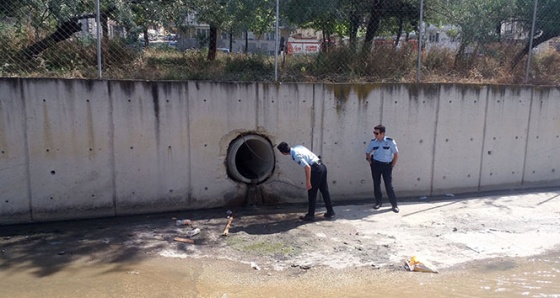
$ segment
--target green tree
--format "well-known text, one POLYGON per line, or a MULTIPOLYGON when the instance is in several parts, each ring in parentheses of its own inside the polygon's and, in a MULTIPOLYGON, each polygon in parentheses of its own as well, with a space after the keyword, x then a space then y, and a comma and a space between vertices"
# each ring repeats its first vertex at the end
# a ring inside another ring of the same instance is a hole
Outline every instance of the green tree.
MULTIPOLYGON (((552 38, 560 36, 560 8, 560 0, 539 0, 537 3, 537 16, 534 29, 535 35, 532 44, 532 48, 536 47, 552 38)), ((517 21, 521 22, 528 33, 530 32, 533 19, 534 5, 534 1, 520 0, 515 0, 517 21)), ((525 44, 524 48, 514 57, 511 67, 512 69, 516 67, 524 56, 527 55, 530 50, 530 41, 528 40, 525 44)))

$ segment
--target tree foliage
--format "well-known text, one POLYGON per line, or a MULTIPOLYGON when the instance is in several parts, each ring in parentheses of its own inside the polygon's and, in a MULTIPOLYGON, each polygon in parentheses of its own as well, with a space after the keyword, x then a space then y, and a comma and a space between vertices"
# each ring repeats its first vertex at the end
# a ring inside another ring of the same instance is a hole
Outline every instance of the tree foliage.
MULTIPOLYGON (((107 37, 109 19, 122 26, 133 35, 144 32, 145 42, 149 43, 147 31, 151 27, 161 27, 170 28, 182 26, 187 16, 195 16, 197 22, 210 25, 209 60, 215 59, 218 33, 224 31, 232 35, 250 31, 258 36, 274 30, 276 0, 100 0, 103 36, 107 37)), ((333 37, 347 38, 352 46, 356 46, 361 42, 363 51, 368 52, 374 39, 379 36, 396 36, 398 41, 403 32, 417 31, 420 11, 420 0, 281 0, 280 5, 280 24, 286 28, 307 28, 322 32, 324 40, 329 40, 333 37)), ((429 23, 454 25, 461 29, 454 33, 462 42, 456 57, 463 57, 467 49, 473 52, 487 45, 506 40, 501 31, 503 24, 520 24, 526 37, 531 27, 535 0, 424 0, 424 21, 429 23)), ((69 38, 79 30, 77 20, 94 17, 96 0, 3 0, 0 6, 0 22, 20 28, 31 28, 34 44, 29 44, 26 53, 35 56, 51 45, 69 38)), ((534 47, 560 34, 560 0, 538 0, 534 47)), ((514 67, 530 49, 528 41, 514 60, 514 67)))

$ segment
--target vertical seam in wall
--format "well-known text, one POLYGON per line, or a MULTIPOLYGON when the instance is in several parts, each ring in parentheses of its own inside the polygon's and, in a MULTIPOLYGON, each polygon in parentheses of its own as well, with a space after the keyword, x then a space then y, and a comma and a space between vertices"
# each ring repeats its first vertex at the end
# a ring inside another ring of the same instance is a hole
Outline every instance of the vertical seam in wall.
MULTIPOLYGON (((381 99, 380 110, 379 109, 380 115, 380 119, 379 123, 382 124, 383 122, 383 113, 385 96, 385 91, 383 88, 381 91, 381 96, 380 94, 381 99)), ((374 126, 376 125, 374 122, 374 126)))
POLYGON ((260 104, 259 97, 259 91, 258 89, 259 83, 257 82, 252 83, 255 85, 255 97, 256 101, 255 108, 256 106, 255 113, 255 118, 256 120, 255 125, 256 123, 255 131, 258 131, 259 123, 259 106, 260 108, 259 102, 260 104))
MULTIPOLYGON (((321 155, 324 155, 323 149, 324 139, 324 133, 325 129, 324 125, 325 111, 325 101, 324 97, 325 93, 325 85, 321 83, 321 92, 323 96, 320 98, 322 98, 321 105, 321 111, 320 126, 318 127, 322 128, 320 130, 319 147, 320 149, 321 155)), ((315 98, 315 93, 314 96, 315 98)))
POLYGON ((483 130, 482 137, 482 143, 480 155, 479 176, 477 188, 477 191, 480 191, 481 187, 482 173, 483 164, 485 147, 485 141, 487 122, 488 115, 489 101, 489 94, 490 90, 487 86, 486 98, 486 102, 484 120, 483 130))
POLYGON ((115 153, 115 148, 114 144, 115 132, 114 106, 113 101, 112 87, 110 81, 106 81, 106 89, 109 108, 108 112, 109 114, 108 116, 110 121, 109 136, 110 161, 111 167, 112 196, 113 212, 115 217, 118 215, 117 208, 116 173, 116 167, 115 160, 116 162, 115 153))
POLYGON ((190 206, 192 199, 192 176, 191 145, 190 122, 191 121, 190 116, 190 110, 189 85, 189 81, 184 83, 185 93, 186 112, 186 125, 187 125, 186 129, 188 146, 187 147, 187 157, 189 166, 188 167, 187 195, 186 202, 187 205, 190 206))
POLYGON ((440 85, 438 90, 438 94, 436 106, 435 124, 434 131, 433 150, 431 166, 431 171, 430 192, 430 196, 434 195, 433 194, 433 187, 435 172, 435 164, 436 148, 438 133, 437 135, 438 130, 439 114, 440 110, 441 96, 441 85, 440 85))
POLYGON ((31 183, 30 154, 29 150, 28 129, 28 124, 27 107, 24 88, 23 86, 24 82, 21 78, 18 78, 20 89, 21 96, 20 98, 22 102, 23 108, 23 119, 22 123, 24 136, 25 158, 26 167, 27 193, 29 200, 29 211, 30 221, 34 221, 33 206, 33 195, 31 183))
POLYGON ((532 87, 531 91, 529 112, 527 125, 526 140, 524 156, 522 170, 521 185, 523 186, 524 185, 525 175, 525 171, 527 162, 528 150, 529 138, 530 134, 531 122, 532 110, 534 99, 534 95, 535 89, 533 88, 532 87))
POLYGON ((312 98, 311 117, 311 143, 310 145, 311 151, 317 152, 314 147, 314 137, 315 121, 315 117, 316 113, 315 110, 316 106, 316 102, 315 98, 316 92, 315 93, 316 84, 313 84, 312 87, 312 98))

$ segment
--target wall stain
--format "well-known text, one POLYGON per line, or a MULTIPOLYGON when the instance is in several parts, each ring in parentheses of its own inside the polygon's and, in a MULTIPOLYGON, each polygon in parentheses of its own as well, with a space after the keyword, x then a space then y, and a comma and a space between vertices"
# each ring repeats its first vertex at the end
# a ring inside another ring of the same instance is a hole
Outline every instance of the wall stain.
POLYGON ((407 84, 409 95, 409 99, 414 101, 418 103, 421 94, 427 99, 438 99, 440 92, 440 84, 431 84, 415 83, 407 84))
POLYGON ((325 84, 326 89, 330 91, 333 94, 336 101, 336 106, 337 112, 341 112, 343 109, 343 105, 349 100, 351 92, 355 94, 359 101, 365 101, 373 91, 385 85, 376 83, 370 84, 366 84, 356 83, 354 84, 325 84))
POLYGON ((46 102, 43 102, 43 141, 46 148, 46 149, 50 149, 50 152, 55 152, 53 145, 54 145, 52 139, 52 133, 48 109, 46 102))
POLYGON ((74 92, 75 82, 74 80, 62 80, 62 84, 63 83, 66 90, 66 93, 71 94, 74 92))
MULTIPOLYGON (((7 157, 8 151, 9 151, 7 139, 7 133, 5 122, 9 123, 9 119, 4 120, 4 113, 3 102, 1 98, 0 100, 0 152, 0 158, 5 157, 7 157)), ((9 117, 9 113, 6 113, 7 117, 9 117)))
POLYGON ((126 96, 130 97, 135 91, 136 82, 132 81, 118 81, 119 85, 120 85, 123 92, 126 96))
POLYGON ((92 92, 94 89, 94 85, 96 81, 91 79, 88 79, 83 81, 83 85, 89 93, 93 93, 92 92))
POLYGON ((96 156, 95 155, 95 151, 96 153, 95 146, 95 136, 93 122, 93 117, 92 113, 91 100, 90 102, 86 102, 87 114, 87 118, 88 140, 89 153, 90 157, 96 156))
POLYGON ((445 86, 450 86, 450 88, 456 89, 460 91, 461 93, 462 99, 463 99, 468 95, 472 93, 476 94, 476 97, 479 98, 482 91, 482 90, 487 87, 485 85, 473 84, 445 84, 445 86))
POLYGON ((153 104, 155 120, 155 123, 156 141, 159 146, 160 140, 160 129, 159 131, 160 125, 160 108, 159 97, 158 88, 159 84, 154 83, 152 85, 151 83, 151 88, 153 104))

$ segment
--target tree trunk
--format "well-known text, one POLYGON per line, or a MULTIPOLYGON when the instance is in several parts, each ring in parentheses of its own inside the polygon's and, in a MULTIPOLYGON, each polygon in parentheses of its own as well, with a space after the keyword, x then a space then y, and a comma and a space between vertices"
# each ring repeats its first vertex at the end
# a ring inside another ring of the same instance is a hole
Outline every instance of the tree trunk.
MULTIPOLYGON (((559 36, 560 32, 547 32, 534 39, 533 42, 532 47, 534 48, 538 46, 540 44, 554 37, 559 36)), ((529 42, 528 40, 525 46, 514 58, 511 65, 511 70, 515 69, 523 57, 529 53, 529 42)))
POLYGON ((370 14, 370 18, 367 25, 365 38, 362 51, 367 54, 371 49, 373 40, 378 29, 379 29, 381 18, 383 15, 383 11, 382 7, 385 0, 376 0, 374 6, 370 14))
POLYGON ((148 30, 146 26, 143 27, 144 40, 145 46, 148 47, 149 45, 149 39, 148 30))
POLYGON ((248 52, 248 30, 245 30, 245 40, 244 53, 247 54, 248 52))
POLYGON ((400 38, 402 34, 403 27, 403 23, 404 21, 402 17, 400 17, 399 20, 398 31, 396 35, 396 40, 394 44, 394 48, 397 49, 400 39, 400 38))
POLYGON ((21 52, 24 57, 29 59, 35 57, 51 46, 57 43, 65 40, 71 37, 75 33, 82 31, 81 24, 75 20, 70 20, 63 23, 58 27, 56 31, 47 37, 33 44, 25 49, 21 52))
POLYGON ((210 25, 209 36, 209 46, 207 60, 211 61, 215 60, 216 56, 217 46, 217 34, 218 28, 212 25, 210 25))
POLYGON ((109 38, 108 21, 108 15, 104 13, 102 13, 101 15, 100 13, 100 18, 102 33, 102 38, 109 38))
POLYGON ((350 45, 352 48, 356 48, 357 42, 357 34, 359 27, 360 23, 360 19, 357 12, 353 12, 350 16, 350 20, 349 37, 350 45))
POLYGON ((233 28, 230 28, 229 37, 229 49, 230 53, 233 53, 233 36, 234 38, 233 32, 233 28))

